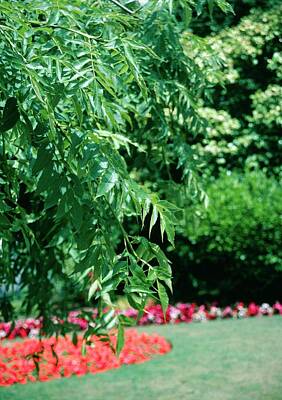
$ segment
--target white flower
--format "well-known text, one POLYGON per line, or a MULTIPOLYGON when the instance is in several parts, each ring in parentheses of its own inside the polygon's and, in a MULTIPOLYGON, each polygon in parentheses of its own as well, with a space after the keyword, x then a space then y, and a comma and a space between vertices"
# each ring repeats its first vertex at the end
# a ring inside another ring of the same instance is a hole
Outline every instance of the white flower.
POLYGON ((171 307, 170 310, 170 318, 175 320, 176 319, 180 316, 180 311, 175 307, 171 307))
POLYGON ((39 329, 31 329, 28 336, 31 338, 38 337, 39 333, 39 329))
POLYGON ((204 312, 200 311, 196 312, 198 313, 193 314, 193 321, 198 322, 202 322, 206 321, 206 314, 204 312))
POLYGON ((262 314, 272 314, 273 312, 273 308, 267 303, 263 303, 260 308, 261 309, 259 309, 262 314))
POLYGON ((238 310, 237 318, 238 316, 238 318, 242 318, 246 317, 247 311, 247 309, 243 307, 240 307, 238 310))
POLYGON ((4 330, 0 330, 0 339, 3 338, 7 337, 6 336, 6 332, 4 330))

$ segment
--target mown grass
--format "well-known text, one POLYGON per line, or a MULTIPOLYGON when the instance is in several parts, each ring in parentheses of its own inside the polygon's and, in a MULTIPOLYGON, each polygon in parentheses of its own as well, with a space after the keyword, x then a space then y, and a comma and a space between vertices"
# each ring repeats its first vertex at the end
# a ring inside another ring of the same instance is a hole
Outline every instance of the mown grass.
POLYGON ((149 332, 156 332, 164 336, 172 342, 173 348, 169 354, 161 356, 143 364, 127 366, 101 374, 55 380, 50 382, 21 385, 16 385, 9 388, 0 388, 0 400, 103 400, 179 400, 282 400, 282 318, 278 316, 242 320, 238 321, 228 320, 197 324, 187 324, 163 326, 154 326, 142 328, 149 332))

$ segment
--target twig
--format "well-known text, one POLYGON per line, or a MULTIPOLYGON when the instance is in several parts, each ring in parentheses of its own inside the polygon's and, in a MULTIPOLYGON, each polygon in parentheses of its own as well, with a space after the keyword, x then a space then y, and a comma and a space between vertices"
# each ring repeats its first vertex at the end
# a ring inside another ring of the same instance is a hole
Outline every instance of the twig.
POLYGON ((109 0, 113 3, 128 13, 132 15, 134 14, 134 11, 131 10, 117 1, 118 0, 109 0))

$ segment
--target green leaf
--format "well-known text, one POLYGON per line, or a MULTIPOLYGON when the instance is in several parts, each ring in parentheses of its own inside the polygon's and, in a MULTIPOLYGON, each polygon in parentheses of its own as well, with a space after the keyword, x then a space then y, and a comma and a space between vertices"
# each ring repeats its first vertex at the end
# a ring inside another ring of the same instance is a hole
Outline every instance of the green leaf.
POLYGON ((125 293, 139 293, 151 295, 153 294, 153 291, 149 289, 144 285, 140 285, 134 285, 126 286, 124 290, 125 293))
POLYGON ((165 288, 158 280, 157 284, 158 294, 161 304, 163 312, 164 317, 166 320, 166 313, 169 302, 169 299, 165 288))
POLYGON ((78 341, 78 337, 76 332, 74 332, 72 336, 72 342, 74 345, 75 347, 77 345, 78 341))
POLYGON ((175 231, 173 223, 171 223, 171 219, 164 213, 160 213, 160 224, 162 237, 163 239, 163 235, 165 231, 166 233, 169 241, 174 247, 174 243, 175 231))
POLYGON ((216 0, 216 3, 221 10, 226 13, 230 12, 234 14, 234 12, 233 8, 229 2, 225 0, 216 0))
POLYGON ((37 185, 36 192, 39 194, 47 190, 53 190, 54 184, 56 184, 56 178, 59 178, 58 174, 54 171, 52 163, 48 165, 46 165, 46 168, 44 168, 42 173, 41 174, 37 185))
POLYGON ((137 310, 142 311, 143 309, 142 304, 142 300, 139 296, 134 293, 127 293, 127 299, 130 306, 137 310))
POLYGON ((88 296, 88 302, 91 299, 96 292, 97 290, 100 286, 98 280, 95 280, 91 285, 89 289, 88 296))
POLYGON ((192 11, 191 7, 189 7, 186 3, 184 6, 184 10, 183 21, 185 29, 187 29, 189 27, 192 17, 192 11))
POLYGON ((156 206, 154 204, 153 208, 150 221, 149 230, 149 238, 151 234, 151 231, 153 227, 157 221, 158 217, 158 211, 156 206))
POLYGON ((208 0, 208 7, 211 20, 212 19, 213 19, 214 2, 214 1, 215 0, 208 0))
POLYGON ((80 204, 78 200, 73 196, 71 198, 71 208, 70 213, 72 221, 76 229, 79 230, 82 224, 83 218, 83 208, 80 204))
POLYGON ((147 278, 143 270, 136 262, 132 262, 130 265, 130 270, 132 273, 134 281, 135 282, 145 283, 146 285, 147 279, 147 278))
MULTIPOLYGON (((76 265, 75 269, 75 273, 79 273, 83 272, 87 270, 91 267, 96 267, 94 268, 98 269, 101 263, 100 257, 101 255, 101 248, 98 246, 92 245, 94 246, 89 246, 88 245, 86 254, 82 260, 76 265)), ((87 239, 87 235, 86 233, 86 237, 87 239)), ((82 249, 80 248, 80 250, 84 250, 82 249)))
POLYGON ((15 97, 11 97, 6 100, 6 102, 4 108, 2 119, 0 121, 0 132, 4 132, 9 130, 13 128, 19 120, 20 116, 18 109, 17 99, 15 97))
POLYGON ((92 243, 95 236, 96 231, 93 227, 89 226, 88 222, 86 222, 82 224, 82 225, 79 232, 77 234, 76 238, 77 244, 77 246, 79 250, 84 250, 90 247, 92 243))
POLYGON ((100 197, 104 195, 110 191, 119 181, 119 177, 117 173, 114 171, 106 171, 103 175, 99 184, 98 183, 98 188, 96 196, 96 198, 100 197))
POLYGON ((85 338, 82 342, 81 351, 82 356, 84 356, 85 358, 86 354, 86 350, 87 352, 86 345, 86 341, 85 338))
POLYGON ((119 355, 121 351, 124 346, 125 339, 124 336, 124 327, 122 323, 120 322, 119 321, 118 328, 117 340, 116 347, 116 354, 119 355))
POLYGON ((11 223, 7 217, 3 214, 0 214, 0 227, 3 229, 11 227, 11 223))
POLYGON ((47 149, 46 148, 45 146, 41 146, 38 150, 37 157, 33 166, 32 170, 34 174, 36 174, 40 171, 47 167, 50 163, 53 155, 51 151, 47 149))
POLYGON ((134 318, 125 316, 125 315, 120 314, 119 316, 119 320, 123 325, 124 326, 135 326, 136 324, 136 320, 134 318))

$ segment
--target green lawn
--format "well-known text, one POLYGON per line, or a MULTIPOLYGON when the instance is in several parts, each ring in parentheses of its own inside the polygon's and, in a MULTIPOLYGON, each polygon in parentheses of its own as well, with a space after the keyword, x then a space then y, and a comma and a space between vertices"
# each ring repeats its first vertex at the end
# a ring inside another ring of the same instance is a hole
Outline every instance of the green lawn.
POLYGON ((140 400, 178 400, 282 400, 282 317, 268 317, 236 321, 228 320, 197 324, 186 324, 143 328, 149 332, 156 332, 163 335, 172 342, 173 346, 172 352, 164 356, 160 356, 144 364, 123 367, 119 369, 96 375, 55 380, 50 382, 24 385, 18 385, 8 388, 0 388, 0 400, 33 400, 140 400))

